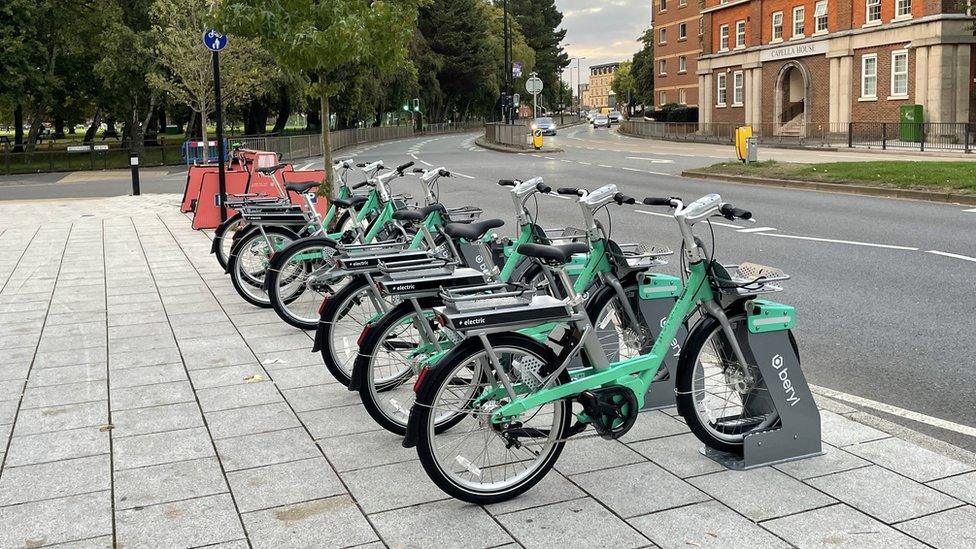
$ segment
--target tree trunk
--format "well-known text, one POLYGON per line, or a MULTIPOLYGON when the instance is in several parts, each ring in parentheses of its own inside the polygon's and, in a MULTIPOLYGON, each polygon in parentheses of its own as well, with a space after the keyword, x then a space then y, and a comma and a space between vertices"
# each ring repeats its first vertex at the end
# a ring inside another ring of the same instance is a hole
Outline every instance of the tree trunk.
POLYGON ((116 129, 116 121, 114 117, 111 117, 106 119, 106 129, 103 133, 102 139, 109 138, 109 137, 118 139, 119 137, 118 133, 116 129))
POLYGON ((90 144, 94 139, 99 128, 101 123, 101 110, 96 108, 91 124, 86 131, 83 142, 86 144, 90 144))
POLYGON ((282 133, 286 130, 287 123, 291 113, 291 103, 287 87, 282 86, 279 91, 278 98, 277 113, 275 123, 271 133, 282 133))
POLYGON ((27 138, 27 152, 32 152, 36 144, 43 121, 42 114, 39 109, 29 117, 30 123, 30 129, 27 138))
POLYGON ((311 132, 317 132, 321 131, 321 114, 319 110, 309 110, 306 114, 306 131, 311 132))
POLYGON ((24 130, 23 128, 24 124, 23 109, 22 105, 17 104, 14 113, 14 144, 15 144, 13 152, 23 152, 24 136, 24 130))
POLYGON ((333 195, 333 179, 331 141, 329 123, 331 115, 326 81, 324 75, 319 75, 318 84, 320 96, 321 124, 322 147, 323 153, 324 168, 326 176, 324 194, 332 199, 333 195))
POLYGON ((63 139, 65 136, 64 129, 65 123, 64 119, 59 116, 54 118, 54 128, 53 139, 63 139))
POLYGON ((144 141, 145 129, 140 122, 137 111, 133 110, 130 114, 130 119, 127 124, 127 134, 129 145, 129 153, 137 155, 141 157, 144 149, 144 141))
POLYGON ((201 133, 202 139, 203 161, 206 164, 209 160, 208 142, 207 133, 207 114, 205 109, 200 113, 201 133))

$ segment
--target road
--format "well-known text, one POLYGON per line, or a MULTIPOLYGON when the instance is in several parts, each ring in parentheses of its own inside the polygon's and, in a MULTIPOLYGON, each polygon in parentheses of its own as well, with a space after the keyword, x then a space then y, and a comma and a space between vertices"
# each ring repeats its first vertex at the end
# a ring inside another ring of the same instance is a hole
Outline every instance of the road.
MULTIPOLYGON (((445 166, 457 175, 441 184, 442 201, 449 206, 472 204, 486 209, 485 217, 513 218, 508 193, 494 185, 497 179, 542 176, 550 185, 594 188, 611 182, 631 196, 680 196, 689 201, 711 191, 720 193, 724 200, 754 212, 757 223, 713 222, 716 257, 727 264, 748 260, 781 268, 794 277, 775 298, 798 307, 797 336, 805 373, 812 384, 847 394, 857 407, 867 406, 871 412, 965 448, 976 450, 976 329, 976 210, 962 206, 702 181, 679 177, 680 171, 730 159, 732 147, 651 141, 622 136, 613 131, 577 126, 548 141, 566 152, 547 155, 511 154, 483 150, 474 145, 475 134, 422 137, 361 147, 341 152, 368 161, 382 158, 389 166, 412 159, 422 166, 445 166)), ((101 196, 128 193, 127 171, 120 174, 77 174, 67 183, 37 177, 0 181, 0 199, 101 196)), ((674 221, 663 210, 641 206, 612 207, 612 237, 620 242, 643 242, 676 248, 680 242, 674 221)), ((763 149, 760 157, 808 162, 906 158, 900 155, 763 149)), ((542 226, 580 225, 579 209, 571 200, 540 198, 539 215, 542 226)), ((180 170, 143 174, 143 192, 183 192, 180 170)), ((415 179, 398 180, 399 190, 420 196, 415 179)), ((677 260, 661 270, 678 275, 677 260)), ((698 234, 708 240, 707 229, 698 234)))

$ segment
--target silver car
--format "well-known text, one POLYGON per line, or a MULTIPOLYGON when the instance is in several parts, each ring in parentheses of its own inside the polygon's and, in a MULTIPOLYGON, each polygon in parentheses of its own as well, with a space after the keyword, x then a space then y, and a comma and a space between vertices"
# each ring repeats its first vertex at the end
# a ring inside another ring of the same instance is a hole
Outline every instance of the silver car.
POLYGON ((552 118, 545 117, 541 117, 535 119, 531 127, 534 130, 541 130, 544 135, 550 135, 554 136, 557 135, 557 125, 552 118))
POLYGON ((609 128, 611 125, 610 119, 607 114, 595 114, 592 119, 592 127, 605 127, 609 128))
POLYGON ((615 110, 614 110, 609 113, 608 117, 611 123, 619 123, 622 117, 622 115, 619 111, 615 110))

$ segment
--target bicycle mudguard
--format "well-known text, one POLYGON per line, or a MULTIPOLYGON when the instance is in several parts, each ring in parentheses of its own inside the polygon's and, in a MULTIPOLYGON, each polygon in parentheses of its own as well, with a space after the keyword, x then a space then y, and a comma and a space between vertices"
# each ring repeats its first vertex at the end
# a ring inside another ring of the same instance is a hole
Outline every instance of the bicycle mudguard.
MULTIPOLYGON (((638 311, 652 338, 656 339, 665 323, 682 290, 682 283, 680 279, 669 275, 654 273, 644 273, 638 279, 638 311)), ((682 326, 670 344, 669 352, 664 359, 661 367, 667 370, 667 375, 651 384, 645 396, 643 409, 656 409, 675 406, 675 373, 678 367, 681 350, 688 333, 687 326, 682 326)))

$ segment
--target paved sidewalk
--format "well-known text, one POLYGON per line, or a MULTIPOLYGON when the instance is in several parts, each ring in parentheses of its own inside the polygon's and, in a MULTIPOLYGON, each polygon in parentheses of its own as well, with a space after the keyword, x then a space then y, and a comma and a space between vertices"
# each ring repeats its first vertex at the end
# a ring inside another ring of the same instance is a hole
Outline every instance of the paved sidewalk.
POLYGON ((587 439, 571 442, 552 475, 525 496, 487 509, 448 499, 424 475, 413 452, 402 448, 398 439, 377 428, 351 394, 335 383, 311 349, 311 338, 241 301, 208 252, 210 240, 178 212, 176 194, 60 202, 2 203, 0 211, 0 548, 67 544, 73 547, 606 547, 976 547, 976 474, 972 467, 848 418, 855 410, 827 402, 822 416, 826 456, 747 472, 730 472, 698 454, 698 443, 671 411, 647 413, 621 442, 587 439))

